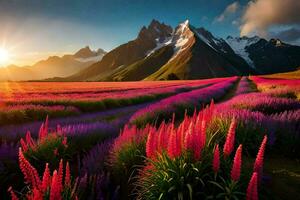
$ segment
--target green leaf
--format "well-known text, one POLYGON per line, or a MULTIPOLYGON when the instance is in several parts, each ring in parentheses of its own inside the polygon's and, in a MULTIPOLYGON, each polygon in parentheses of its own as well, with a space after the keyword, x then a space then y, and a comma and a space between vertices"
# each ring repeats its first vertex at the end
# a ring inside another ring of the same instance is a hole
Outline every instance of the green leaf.
POLYGON ((193 199, 193 190, 191 185, 190 184, 186 184, 187 187, 189 191, 189 195, 191 200, 193 199))
POLYGON ((158 199, 159 200, 161 200, 163 197, 164 193, 161 193, 158 199))

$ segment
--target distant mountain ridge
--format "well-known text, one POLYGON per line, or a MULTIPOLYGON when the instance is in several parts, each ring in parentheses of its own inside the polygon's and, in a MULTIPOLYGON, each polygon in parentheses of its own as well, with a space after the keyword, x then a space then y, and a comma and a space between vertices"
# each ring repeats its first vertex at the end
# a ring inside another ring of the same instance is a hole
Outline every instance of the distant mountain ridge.
POLYGON ((54 80, 67 81, 128 81, 151 80, 193 79, 195 79, 241 75, 274 73, 295 70, 300 64, 300 47, 283 43, 278 39, 272 39, 268 41, 262 38, 256 37, 240 37, 234 38, 230 36, 224 39, 215 36, 210 32, 203 28, 197 28, 191 25, 188 20, 178 25, 174 30, 169 26, 156 20, 152 20, 149 26, 142 27, 136 39, 121 45, 107 53, 101 61, 95 63, 83 70, 68 77, 54 80))
POLYGON ((5 81, 10 80, 8 81, 38 80, 56 77, 66 77, 78 72, 91 65, 96 62, 100 61, 106 53, 104 50, 100 49, 93 51, 88 47, 83 48, 78 51, 73 55, 65 55, 61 57, 57 56, 51 56, 44 60, 39 61, 31 66, 24 66, 20 67, 15 65, 12 65, 5 67, 0 68, 0 81, 5 81))

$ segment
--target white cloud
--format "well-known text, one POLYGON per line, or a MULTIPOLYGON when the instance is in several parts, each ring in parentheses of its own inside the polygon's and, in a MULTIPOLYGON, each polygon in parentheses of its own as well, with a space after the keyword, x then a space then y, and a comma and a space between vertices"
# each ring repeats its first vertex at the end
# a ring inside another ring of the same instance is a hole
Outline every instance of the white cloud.
POLYGON ((268 29, 274 26, 279 25, 291 25, 295 24, 300 23, 300 0, 256 0, 250 2, 246 8, 242 18, 242 24, 240 28, 240 35, 248 35, 254 33, 265 37, 268 32, 268 29))
POLYGON ((239 7, 239 3, 237 1, 235 2, 234 2, 226 7, 222 14, 216 17, 214 22, 223 22, 226 18, 232 14, 233 14, 237 11, 239 7))

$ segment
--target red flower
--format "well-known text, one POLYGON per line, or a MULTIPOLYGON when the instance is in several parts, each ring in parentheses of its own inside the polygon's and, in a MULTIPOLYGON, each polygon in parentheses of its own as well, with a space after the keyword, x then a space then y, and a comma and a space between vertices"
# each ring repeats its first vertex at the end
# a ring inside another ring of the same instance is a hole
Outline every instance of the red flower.
POLYGON ((9 192, 11 196, 11 200, 19 200, 19 199, 14 192, 12 188, 13 187, 9 187, 8 192, 9 192))
POLYGON ((168 147, 168 151, 167 149, 168 155, 171 159, 172 158, 178 157, 181 153, 180 148, 179 148, 176 135, 176 131, 171 131, 169 138, 168 147))
POLYGON ((65 186, 69 187, 71 183, 71 178, 70 171, 69 162, 66 163, 66 168, 65 181, 64 182, 65 186))
POLYGON ((24 152, 28 151, 28 147, 27 143, 22 139, 24 138, 21 138, 20 143, 22 148, 24 152))
POLYGON ((232 165, 231 175, 231 179, 234 181, 238 181, 240 177, 241 168, 242 160, 242 145, 239 145, 239 146, 234 157, 233 166, 232 165))
POLYGON ((45 171, 44 172, 42 182, 42 192, 46 192, 48 188, 49 187, 50 187, 51 182, 51 178, 50 171, 48 165, 48 163, 46 163, 45 171))
POLYGON ((24 156, 22 151, 20 147, 19 149, 19 165, 22 172, 24 176, 26 181, 34 187, 40 188, 39 187, 41 186, 41 181, 38 174, 37 170, 28 162, 24 156))
POLYGON ((258 181, 259 183, 262 177, 263 170, 263 166, 264 154, 267 141, 267 136, 264 136, 264 138, 259 149, 254 165, 254 167, 253 171, 256 172, 257 172, 258 177, 258 181))
POLYGON ((170 132, 171 133, 176 132, 177 142, 178 147, 180 150, 181 151, 183 149, 184 145, 185 133, 184 126, 184 122, 182 122, 178 128, 176 128, 178 129, 170 132))
POLYGON ((44 123, 43 123, 40 128, 39 131, 39 139, 41 142, 44 138, 45 137, 46 137, 47 132, 46 134, 44 127, 44 123))
POLYGON ((59 181, 59 179, 56 169, 53 173, 51 186, 50 195, 50 200, 60 200, 62 199, 61 194, 61 189, 59 181))
POLYGON ((43 194, 36 188, 34 188, 32 194, 30 195, 28 195, 27 199, 30 200, 43 200, 43 194))
POLYGON ((156 150, 154 145, 155 141, 155 134, 153 129, 150 129, 150 132, 149 132, 146 144, 146 156, 149 158, 153 158, 154 154, 155 154, 155 150, 156 150))
POLYGON ((165 139, 166 134, 165 129, 165 122, 163 121, 160 126, 158 130, 157 148, 157 149, 160 153, 163 149, 165 149, 167 145, 165 144, 167 144, 165 140, 166 138, 165 139))
POLYGON ((258 183, 257 184, 258 180, 257 181, 258 177, 258 176, 256 172, 254 172, 248 185, 246 197, 246 200, 258 200, 258 194, 257 189, 258 191, 257 187, 258 183))
POLYGON ((63 177, 63 161, 61 158, 59 165, 58 173, 57 176, 58 174, 57 184, 59 187, 61 191, 63 185, 63 183, 62 185, 63 177))
POLYGON ((31 136, 30 130, 29 132, 28 130, 25 137, 27 145, 27 146, 33 149, 34 149, 36 144, 35 143, 31 136))
POLYGON ((49 119, 48 114, 46 117, 44 129, 47 134, 48 131, 49 123, 49 119))
POLYGON ((229 156, 232 152, 234 148, 235 136, 235 131, 237 123, 236 122, 235 118, 233 118, 233 119, 230 126, 226 139, 224 146, 224 147, 223 151, 225 156, 229 156))
POLYGON ((220 164, 220 158, 219 145, 217 145, 214 150, 213 165, 213 170, 216 174, 219 170, 220 164))
POLYGON ((186 133, 185 132, 184 145, 184 149, 187 151, 192 151, 193 149, 193 125, 194 124, 190 123, 189 127, 186 133))
POLYGON ((205 146, 206 142, 206 118, 204 115, 201 125, 200 140, 200 147, 201 151, 205 146))

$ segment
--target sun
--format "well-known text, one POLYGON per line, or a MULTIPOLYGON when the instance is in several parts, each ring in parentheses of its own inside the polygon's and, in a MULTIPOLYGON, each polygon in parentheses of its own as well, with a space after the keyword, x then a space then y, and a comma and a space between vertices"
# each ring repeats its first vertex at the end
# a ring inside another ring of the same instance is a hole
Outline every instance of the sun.
POLYGON ((0 64, 3 64, 1 65, 6 64, 7 64, 10 58, 10 54, 9 51, 4 48, 1 48, 0 46, 0 64))

